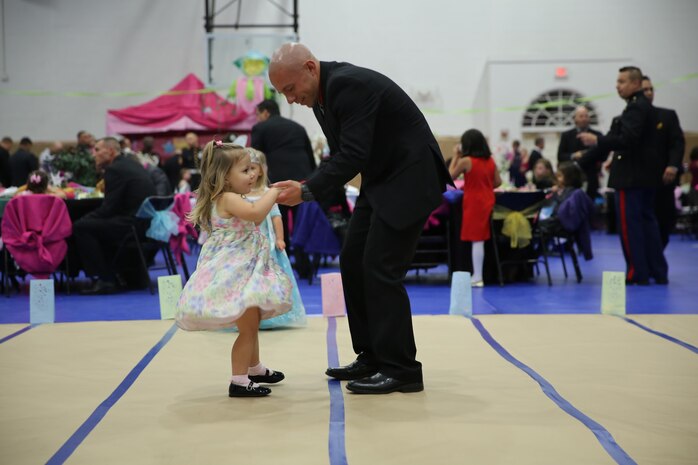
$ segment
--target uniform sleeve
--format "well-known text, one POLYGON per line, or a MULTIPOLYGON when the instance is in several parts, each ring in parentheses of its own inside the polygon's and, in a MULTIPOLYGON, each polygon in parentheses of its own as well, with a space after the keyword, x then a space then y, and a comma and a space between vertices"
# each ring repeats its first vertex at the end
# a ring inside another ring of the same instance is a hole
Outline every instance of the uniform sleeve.
POLYGON ((332 186, 343 186, 365 168, 369 160, 380 100, 379 96, 365 84, 354 79, 337 79, 328 93, 334 96, 328 109, 338 121, 340 128, 339 147, 326 163, 307 180, 308 187, 316 197, 320 197, 323 192, 332 186))
POLYGON ((639 146, 641 142, 643 126, 648 113, 652 109, 648 106, 642 106, 634 102, 630 102, 627 106, 625 110, 620 117, 614 120, 611 130, 607 135, 598 137, 598 146, 601 151, 606 152, 613 150, 631 150, 639 146))
POLYGON ((669 156, 668 161, 669 165, 677 168, 681 173, 683 164, 683 160, 685 149, 685 139, 683 131, 680 125, 680 122, 675 111, 671 111, 670 114, 671 127, 670 128, 668 154, 669 156))

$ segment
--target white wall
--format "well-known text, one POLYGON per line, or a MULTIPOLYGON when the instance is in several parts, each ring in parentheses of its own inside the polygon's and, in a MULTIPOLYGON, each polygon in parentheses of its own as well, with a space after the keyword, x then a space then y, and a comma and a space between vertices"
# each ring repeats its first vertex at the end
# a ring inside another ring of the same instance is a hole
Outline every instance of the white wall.
MULTIPOLYGON (((384 72, 407 90, 424 110, 435 134, 457 135, 474 124, 495 135, 501 127, 509 127, 511 138, 518 137, 520 116, 503 112, 469 113, 461 111, 490 105, 495 97, 504 106, 526 105, 550 84, 514 71, 504 93, 498 76, 496 84, 488 63, 508 61, 568 63, 583 67, 583 61, 629 58, 653 78, 657 87, 655 104, 677 109, 685 130, 698 132, 698 78, 672 84, 671 79, 698 72, 697 33, 698 0, 619 0, 615 1, 587 0, 583 2, 490 0, 300 0, 300 37, 321 60, 348 61, 384 72)), ((125 0, 117 2, 102 0, 5 0, 6 62, 9 82, 0 82, 0 134, 17 138, 26 135, 38 140, 72 139, 76 131, 83 128, 102 136, 104 132, 106 110, 145 102, 192 71, 205 80, 204 2, 199 0, 125 0), (25 90, 114 92, 125 91, 153 91, 152 95, 132 97, 13 96, 25 90)), ((243 2, 243 21, 282 21, 281 13, 266 1, 243 2)), ((575 82, 577 86, 614 93, 615 70, 610 69, 587 83, 575 82)), ((309 109, 297 107, 283 111, 307 126, 311 134, 319 130, 309 109)), ((604 109, 602 130, 624 104, 617 96, 598 102, 604 109)), ((219 21, 233 21, 237 7, 233 5, 219 16, 219 21)), ((578 67, 571 79, 589 75, 589 71, 578 67)), ((291 9, 291 0, 277 0, 291 9)), ((217 2, 219 8, 227 2, 217 2)))

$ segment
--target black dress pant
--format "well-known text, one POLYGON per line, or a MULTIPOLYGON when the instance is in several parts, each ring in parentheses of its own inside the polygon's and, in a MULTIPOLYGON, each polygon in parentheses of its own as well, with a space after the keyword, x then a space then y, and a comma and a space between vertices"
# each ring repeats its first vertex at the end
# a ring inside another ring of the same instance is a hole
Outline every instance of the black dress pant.
POLYGON ((98 277, 105 280, 112 280, 116 278, 112 262, 117 248, 126 234, 130 232, 135 218, 122 216, 111 218, 82 218, 73 225, 73 235, 77 248, 79 257, 87 277, 98 277))
POLYGON ((353 213, 340 259, 340 267, 353 348, 362 362, 377 366, 382 374, 407 382, 422 382, 421 363, 416 360, 416 348, 413 331, 409 298, 402 282, 414 255, 427 216, 404 229, 394 229, 379 218, 365 199, 359 197, 353 213))
POLYGON ((640 282, 647 281, 651 278, 663 281, 667 279, 668 267, 664 254, 654 209, 655 189, 647 188, 636 188, 632 189, 616 189, 616 207, 619 225, 618 229, 626 263, 626 277, 627 281, 640 282))

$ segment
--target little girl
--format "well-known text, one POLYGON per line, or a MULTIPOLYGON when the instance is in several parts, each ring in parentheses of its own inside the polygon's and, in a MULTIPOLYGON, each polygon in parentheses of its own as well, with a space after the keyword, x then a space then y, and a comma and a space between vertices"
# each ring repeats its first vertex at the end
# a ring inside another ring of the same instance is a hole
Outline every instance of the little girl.
POLYGON ((501 178, 494 162, 491 157, 491 153, 485 137, 479 130, 471 129, 462 134, 460 147, 450 163, 449 172, 454 180, 463 172, 464 180, 463 215, 461 229, 461 241, 472 241, 472 254, 473 272, 471 280, 472 287, 480 287, 484 285, 482 274, 484 259, 484 241, 490 239, 490 216, 494 207, 495 200, 494 189, 501 184, 501 178))
POLYGON ((26 186, 26 190, 21 193, 25 195, 32 194, 44 194, 53 195, 65 199, 66 197, 65 193, 59 189, 54 188, 53 186, 49 185, 49 178, 46 172, 41 170, 35 170, 29 174, 26 186))
MULTIPOLYGON (((293 286, 292 299, 292 307, 290 311, 284 314, 261 322, 260 329, 269 329, 283 327, 291 327, 306 326, 306 313, 289 259, 285 251, 286 245, 284 239, 284 234, 281 214, 276 203, 260 226, 261 231, 269 238, 272 257, 289 277, 293 286)), ((252 165, 256 172, 257 178, 251 192, 247 197, 247 201, 258 201, 268 190, 268 168, 265 155, 261 152, 248 147, 252 165)))
POLYGON ((202 248, 196 269, 187 283, 178 302, 176 318, 178 326, 187 330, 214 329, 237 326, 239 333, 231 351, 232 376, 228 391, 230 397, 256 397, 269 395, 271 390, 256 383, 276 383, 284 379, 283 373, 270 370, 260 362, 258 335, 260 321, 287 312, 291 307, 292 284, 288 277, 271 257, 269 242, 258 226, 266 217, 275 203, 279 190, 271 187, 257 202, 249 203, 245 197, 253 186, 256 176, 247 150, 236 145, 213 141, 206 144, 201 161, 201 182, 196 205, 188 218, 210 234, 202 248))

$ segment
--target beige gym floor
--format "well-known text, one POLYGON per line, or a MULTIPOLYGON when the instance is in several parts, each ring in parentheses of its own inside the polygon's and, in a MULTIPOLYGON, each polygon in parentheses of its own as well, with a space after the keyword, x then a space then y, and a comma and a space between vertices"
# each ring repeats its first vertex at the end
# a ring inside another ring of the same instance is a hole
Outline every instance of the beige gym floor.
MULTIPOLYGON (((451 464, 575 465, 629 463, 665 465, 698 463, 698 354, 616 317, 597 315, 487 315, 476 319, 509 354, 547 380, 563 399, 606 430, 632 461, 615 461, 590 429, 547 397, 536 380, 495 352, 468 318, 452 316, 415 316, 414 323, 420 361, 424 364, 425 392, 371 396, 349 394, 342 386, 342 399, 332 405, 326 376, 328 319, 311 316, 307 328, 261 332, 262 361, 287 375, 268 398, 243 399, 227 397, 230 349, 235 333, 175 331, 170 340, 162 338, 172 329, 172 321, 93 322, 39 325, 0 344, 0 464, 13 465, 47 463, 93 464, 336 464, 362 465, 451 464), (344 409, 345 423, 336 425, 340 447, 330 454, 330 409, 344 409), (72 437, 94 412, 99 413, 96 425, 77 441, 72 437), (127 377, 134 382, 121 387, 122 397, 113 394, 127 377), (140 363, 160 340, 161 350, 140 363)), ((698 315, 640 315, 630 317, 639 323, 698 347, 698 315)), ((336 319, 339 358, 343 365, 353 359, 346 318, 336 319)), ((0 340, 22 329, 26 325, 0 325, 0 340)))

